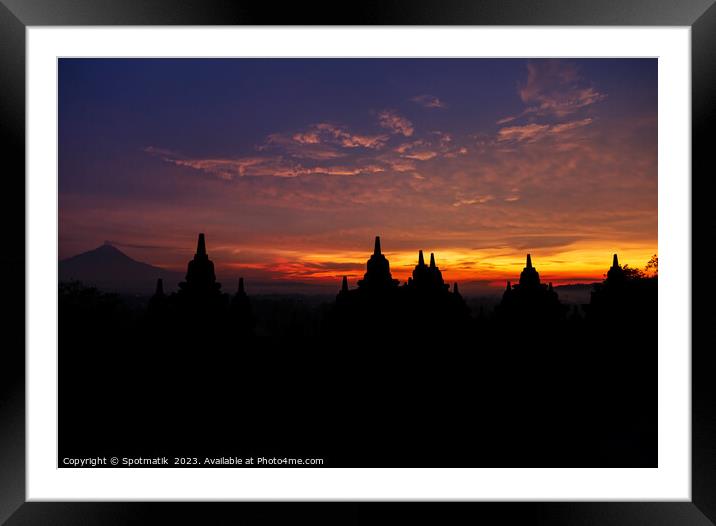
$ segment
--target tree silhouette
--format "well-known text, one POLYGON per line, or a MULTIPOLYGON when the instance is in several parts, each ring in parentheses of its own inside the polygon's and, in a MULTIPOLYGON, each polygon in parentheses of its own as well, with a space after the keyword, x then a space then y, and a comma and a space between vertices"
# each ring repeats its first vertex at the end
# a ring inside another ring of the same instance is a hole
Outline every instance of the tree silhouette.
POLYGON ((631 267, 626 263, 622 268, 623 273, 626 280, 633 280, 642 279, 646 277, 644 271, 636 267, 631 267))
POLYGON ((654 277, 658 276, 658 257, 655 253, 646 265, 645 267, 645 271, 652 274, 654 277))

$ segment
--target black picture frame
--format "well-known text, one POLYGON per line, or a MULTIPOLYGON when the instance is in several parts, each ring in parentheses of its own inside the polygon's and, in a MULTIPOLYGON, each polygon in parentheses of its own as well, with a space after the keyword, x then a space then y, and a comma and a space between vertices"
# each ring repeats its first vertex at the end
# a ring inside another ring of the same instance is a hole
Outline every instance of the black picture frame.
MULTIPOLYGON (((422 25, 590 25, 687 26, 691 27, 692 97, 692 275, 702 277, 692 291, 692 315, 692 500, 688 502, 623 502, 475 503, 446 507, 440 504, 422 504, 409 510, 423 520, 445 524, 453 514, 483 521, 540 524, 716 524, 716 389, 712 380, 716 369, 716 357, 712 345, 716 317, 707 300, 714 297, 714 280, 708 278, 708 244, 696 242, 707 239, 716 226, 716 220, 707 206, 712 179, 710 130, 716 117, 716 7, 713 0, 480 0, 383 1, 374 5, 362 3, 287 3, 278 8, 268 3, 215 0, 0 0, 0 146, 3 161, 2 248, 0 252, 0 275, 3 293, 1 325, 0 382, 0 521, 9 524, 127 524, 137 522, 211 524, 227 524, 241 521, 265 523, 279 518, 310 519, 312 523, 350 524, 381 519, 397 508, 376 503, 287 504, 265 503, 53 503, 25 502, 25 245, 25 230, 18 227, 25 214, 25 26, 52 25, 422 25)), ((399 514, 408 512, 401 505, 399 514)))

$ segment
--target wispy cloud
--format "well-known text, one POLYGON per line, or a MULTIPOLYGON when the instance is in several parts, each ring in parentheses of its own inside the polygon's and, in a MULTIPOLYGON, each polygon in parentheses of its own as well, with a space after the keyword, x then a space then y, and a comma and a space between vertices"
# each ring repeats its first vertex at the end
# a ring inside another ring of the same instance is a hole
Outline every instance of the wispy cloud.
POLYGON ((292 137, 293 140, 301 144, 316 144, 320 143, 320 138, 318 133, 312 132, 307 132, 303 133, 299 132, 300 133, 295 133, 292 137))
POLYGON ((275 157, 211 158, 188 158, 177 153, 148 146, 144 151, 155 156, 158 150, 164 152, 159 156, 165 161, 183 167, 191 168, 224 180, 232 180, 238 177, 265 176, 289 178, 318 174, 348 176, 385 172, 385 168, 376 163, 358 163, 351 165, 309 165, 279 156, 275 157))
POLYGON ((392 150, 403 158, 424 161, 434 159, 438 157, 450 158, 467 154, 467 148, 461 145, 456 145, 452 135, 444 132, 437 131, 431 133, 428 138, 422 139, 418 139, 408 142, 401 143, 392 150))
POLYGON ((389 157, 385 157, 381 160, 388 165, 390 169, 396 172, 408 172, 416 170, 416 163, 412 160, 405 159, 401 158, 389 157))
POLYGON ((281 155, 287 155, 296 159, 328 160, 346 157, 353 150, 363 149, 368 150, 380 150, 390 138, 386 134, 361 134, 351 132, 347 126, 324 122, 312 125, 306 129, 287 134, 283 133, 273 133, 266 138, 265 142, 257 147, 257 151, 264 152, 274 151, 281 155))
POLYGON ((503 125, 527 116, 557 119, 566 117, 604 100, 606 95, 587 83, 574 65, 557 59, 534 61, 527 64, 527 80, 518 88, 518 93, 525 106, 524 110, 520 113, 503 117, 496 122, 497 125, 503 125))
POLYGON ((378 115, 380 125, 395 134, 401 134, 404 136, 409 137, 413 135, 414 131, 413 123, 406 118, 399 115, 393 110, 383 110, 378 115))
POLYGON ((603 100, 607 95, 597 91, 594 87, 587 85, 574 65, 558 60, 542 60, 528 63, 528 75, 526 83, 519 89, 520 100, 529 105, 525 112, 540 115, 550 115, 558 117, 563 117, 571 114, 582 108, 592 105, 603 100))
POLYGON ((507 116, 496 121, 496 124, 500 125, 509 123, 517 119, 520 116, 507 116))
POLYGON ((261 157, 225 158, 213 158, 193 159, 171 150, 149 146, 143 149, 147 154, 161 158, 165 162, 171 163, 177 166, 188 167, 208 173, 221 179, 230 180, 236 177, 241 177, 254 174, 266 170, 268 166, 276 162, 276 159, 261 157))
POLYGON ((429 150, 414 150, 416 151, 409 152, 403 155, 405 158, 423 161, 433 159, 438 156, 437 152, 429 150))
POLYGON ((314 126, 318 132, 327 136, 345 148, 354 148, 361 147, 371 149, 380 149, 388 141, 389 137, 383 134, 377 135, 365 135, 350 133, 345 127, 327 123, 321 123, 314 126))
POLYGON ((532 123, 520 126, 512 126, 503 128, 498 131, 497 140, 500 141, 520 141, 533 142, 545 134, 550 127, 549 125, 544 125, 532 123))
POLYGON ((551 133, 561 133, 577 129, 589 125, 593 122, 593 118, 585 118, 585 119, 574 121, 557 124, 551 127, 550 130, 551 133))
POLYGON ((404 158, 423 161, 432 159, 438 156, 438 152, 431 148, 431 143, 425 140, 417 140, 407 143, 403 143, 396 147, 394 151, 404 158))
POLYGON ((453 142, 453 136, 449 133, 438 131, 434 131, 436 132, 432 132, 432 135, 437 137, 440 147, 446 148, 450 146, 453 142))
POLYGON ((453 207, 457 207, 473 205, 478 205, 487 203, 494 200, 494 196, 490 195, 486 195, 482 196, 473 196, 468 198, 464 197, 457 198, 452 204, 453 207))
POLYGON ((265 140, 263 144, 258 145, 255 149, 259 152, 269 152, 279 155, 287 155, 296 159, 326 160, 337 159, 346 156, 346 152, 334 144, 329 143, 315 138, 312 133, 300 133, 290 135, 279 133, 270 134, 265 140))
POLYGON ((532 123, 524 125, 520 125, 501 128, 498 132, 497 137, 498 142, 512 141, 529 143, 534 142, 550 134, 563 135, 593 123, 592 117, 579 120, 566 122, 553 125, 532 123))
MULTIPOLYGON (((233 180, 238 178, 264 176, 283 178, 293 178, 318 174, 348 176, 388 172, 399 173, 410 172, 416 179, 422 176, 416 172, 416 164, 441 158, 449 159, 467 155, 469 150, 450 133, 439 131, 425 132, 424 137, 386 148, 392 136, 384 133, 356 133, 344 125, 327 122, 320 122, 292 132, 270 133, 263 142, 255 147, 256 154, 233 157, 197 157, 154 146, 145 147, 145 152, 177 166, 191 168, 223 180, 233 180)), ((399 137, 411 137, 414 133, 414 127, 410 121, 391 110, 385 110, 379 114, 379 124, 399 137)))
POLYGON ((299 165, 291 166, 286 166, 280 167, 272 171, 271 174, 278 177, 296 177, 309 175, 320 174, 339 176, 353 176, 357 175, 379 173, 385 171, 383 167, 373 164, 361 166, 315 166, 307 167, 299 165))
POLYGON ((448 106, 445 102, 434 96, 426 94, 411 97, 411 101, 417 104, 426 108, 432 109, 441 108, 445 108, 448 106))

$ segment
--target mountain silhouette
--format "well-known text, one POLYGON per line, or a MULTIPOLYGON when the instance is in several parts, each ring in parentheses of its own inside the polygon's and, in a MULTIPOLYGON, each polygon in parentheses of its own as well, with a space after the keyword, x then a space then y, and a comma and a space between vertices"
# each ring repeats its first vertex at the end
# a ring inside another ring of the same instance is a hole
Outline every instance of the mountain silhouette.
POLYGON ((60 261, 59 266, 59 281, 80 281, 85 284, 95 286, 106 291, 144 294, 154 289, 157 279, 162 278, 166 286, 173 287, 183 278, 180 273, 170 271, 145 263, 134 260, 108 242, 94 249, 60 261))

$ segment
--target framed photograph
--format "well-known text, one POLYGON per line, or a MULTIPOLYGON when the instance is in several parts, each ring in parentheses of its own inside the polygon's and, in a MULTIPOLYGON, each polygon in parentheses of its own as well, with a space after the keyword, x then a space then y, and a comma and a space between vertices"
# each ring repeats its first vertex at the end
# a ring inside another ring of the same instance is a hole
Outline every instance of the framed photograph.
MULTIPOLYGON (((227 512, 261 520, 287 513, 322 522, 354 522, 386 513, 374 501, 464 501, 476 504, 465 511, 484 521, 510 514, 522 521, 568 524, 712 524, 716 519, 714 358, 710 350, 710 314, 692 308, 692 300, 710 293, 711 283, 691 285, 702 274, 697 233, 714 223, 705 213, 707 128, 713 113, 716 9, 711 2, 589 4, 493 2, 362 7, 349 19, 315 7, 281 11, 207 3, 28 2, 0 4, 3 146, 15 207, 7 206, 4 271, 9 289, 5 333, 17 336, 6 346, 2 400, 4 479, 0 517, 10 524, 132 523, 137 521, 216 522, 227 512), (253 501, 338 501, 344 504, 279 507, 244 504, 253 501)), ((421 516, 444 521, 446 509, 430 507, 421 516)))

